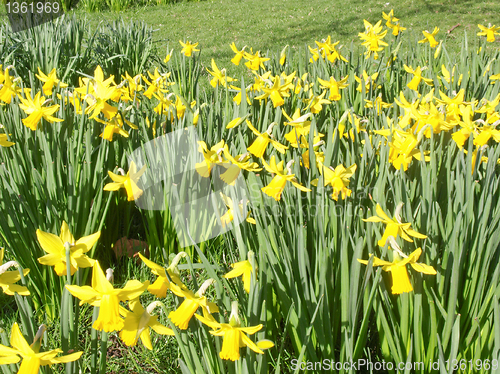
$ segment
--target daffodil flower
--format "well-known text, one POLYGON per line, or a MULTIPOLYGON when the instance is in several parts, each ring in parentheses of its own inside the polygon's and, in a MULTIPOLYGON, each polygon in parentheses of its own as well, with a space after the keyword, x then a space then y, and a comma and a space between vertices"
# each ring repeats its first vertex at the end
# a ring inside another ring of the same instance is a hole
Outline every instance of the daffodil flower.
POLYGON ((185 55, 187 57, 191 57, 194 52, 198 52, 200 50, 195 48, 200 44, 198 43, 191 44, 189 41, 187 41, 186 42, 186 44, 179 40, 179 42, 183 48, 182 47, 181 53, 185 55))
POLYGON ((224 150, 224 145, 225 141, 221 140, 220 142, 211 147, 209 151, 208 147, 204 141, 198 141, 199 146, 198 151, 203 154, 204 161, 195 164, 195 169, 202 177, 206 178, 210 177, 211 171, 217 164, 221 165, 227 162, 226 160, 222 158, 221 154, 224 150))
POLYGON ((205 281, 196 293, 189 290, 184 290, 172 283, 170 287, 178 288, 178 292, 182 294, 185 299, 177 309, 169 313, 169 317, 173 324, 183 330, 187 329, 189 322, 199 307, 201 307, 204 315, 205 316, 212 313, 218 312, 219 310, 216 304, 208 301, 206 297, 203 295, 207 289, 215 280, 211 279, 205 281))
POLYGON ((72 362, 78 360, 81 356, 83 352, 77 352, 64 356, 56 357, 59 353, 63 353, 61 349, 56 349, 45 352, 40 352, 36 347, 40 345, 38 340, 41 340, 46 325, 42 325, 35 337, 34 343, 29 345, 19 329, 17 322, 14 322, 11 331, 10 343, 11 347, 7 347, 0 344, 0 365, 15 363, 20 361, 19 355, 23 359, 19 369, 18 374, 37 374, 41 366, 45 366, 55 364, 72 362))
POLYGON ((76 241, 69 230, 67 223, 63 220, 60 236, 44 232, 39 229, 36 232, 37 238, 43 250, 49 254, 38 258, 38 262, 43 265, 54 266, 54 271, 60 276, 66 276, 67 272, 66 253, 65 243, 68 243, 70 247, 70 266, 71 276, 75 273, 78 268, 83 268, 92 267, 95 261, 85 254, 91 249, 100 237, 100 231, 91 235, 81 238, 76 241))
POLYGON ((97 117, 102 112, 108 120, 115 116, 119 112, 117 108, 109 104, 107 100, 118 102, 121 96, 121 91, 114 82, 114 77, 112 74, 109 78, 105 79, 101 66, 97 66, 94 72, 94 79, 85 78, 81 78, 81 82, 80 87, 76 88, 75 91, 82 95, 84 95, 88 105, 85 111, 85 114, 93 113, 88 117, 92 119, 97 117))
POLYGON ((347 83, 348 75, 342 79, 338 81, 333 77, 330 77, 330 80, 328 81, 323 80, 319 78, 318 79, 322 89, 329 89, 330 93, 328 99, 331 100, 335 101, 339 101, 341 98, 340 90, 345 88, 349 85, 347 83))
MULTIPOLYGON (((10 261, 4 264, 3 263, 5 249, 0 247, 0 286, 5 294, 13 296, 16 293, 23 296, 27 296, 31 294, 26 287, 19 285, 13 284, 17 282, 21 279, 20 271, 7 271, 11 266, 19 267, 18 263, 15 261, 10 261)), ((25 276, 29 273, 30 269, 23 269, 23 275, 25 276)))
POLYGON ((362 220, 368 222, 381 222, 387 225, 382 238, 378 241, 378 245, 382 247, 385 246, 387 239, 392 235, 395 239, 398 236, 409 242, 414 242, 409 236, 413 237, 423 239, 427 238, 427 236, 419 233, 414 230, 410 228, 411 223, 403 223, 401 220, 400 214, 403 204, 404 203, 400 203, 397 207, 395 211, 394 218, 391 219, 382 209, 378 203, 376 206, 376 210, 377 216, 373 216, 362 220))
POLYGON ((267 171, 275 175, 271 182, 266 186, 261 189, 265 194, 273 198, 277 201, 281 200, 281 195, 287 182, 290 181, 295 187, 304 192, 310 192, 311 190, 301 185, 296 179, 294 174, 291 174, 290 166, 293 161, 292 159, 287 165, 286 168, 289 173, 285 174, 283 164, 284 166, 284 161, 280 161, 278 165, 276 163, 274 154, 270 160, 270 164, 267 164, 263 159, 262 161, 267 171))
POLYGON ((115 289, 106 277, 103 272, 98 261, 94 262, 92 276, 92 286, 87 286, 65 285, 66 289, 74 296, 80 299, 80 305, 87 303, 95 307, 100 307, 98 317, 92 326, 96 330, 103 330, 107 332, 115 331, 119 331, 124 327, 124 322, 120 316, 119 311, 119 301, 131 300, 139 297, 146 289, 149 285, 149 281, 142 283, 137 280, 128 280, 123 289, 115 289))
POLYGON ((3 80, 2 85, 0 89, 0 101, 10 104, 13 97, 17 96, 21 92, 21 88, 16 84, 20 78, 12 78, 9 73, 9 69, 7 67, 3 75, 4 79, 3 80))
POLYGON ((378 52, 382 51, 388 44, 382 40, 387 34, 387 30, 382 32, 381 20, 374 25, 370 24, 367 20, 364 20, 365 29, 365 33, 359 33, 358 36, 365 41, 361 44, 367 48, 366 54, 366 58, 369 58, 372 53, 374 54, 374 59, 378 59, 378 52))
POLYGON ((250 53, 245 52, 244 54, 244 58, 248 60, 245 64, 249 69, 256 71, 260 68, 259 67, 265 70, 265 67, 263 63, 271 59, 263 57, 260 56, 260 51, 257 51, 254 55, 252 49, 250 53))
MULTIPOLYGON (((129 132, 123 129, 123 121, 121 116, 116 116, 107 122, 102 120, 98 118, 95 118, 96 121, 106 125, 103 132, 99 136, 106 140, 112 141, 114 134, 118 134, 124 137, 129 137, 129 132)), ((126 124, 133 129, 138 129, 138 127, 129 121, 125 119, 124 120, 126 124)))
POLYGON ((16 143, 12 142, 8 141, 8 137, 7 134, 0 134, 0 146, 5 147, 9 147, 15 144, 16 143))
MULTIPOLYGON (((337 202, 340 193, 342 199, 346 199, 346 197, 351 195, 352 191, 346 187, 350 186, 349 185, 349 179, 354 173, 357 167, 356 163, 347 168, 342 165, 338 165, 335 169, 326 167, 320 161, 319 166, 319 171, 323 176, 324 182, 324 186, 330 185, 334 188, 331 197, 337 202)), ((311 181, 311 184, 316 186, 318 182, 318 179, 314 179, 316 180, 311 181)))
POLYGON ((413 76, 412 80, 408 83, 407 87, 413 90, 417 91, 418 86, 421 81, 425 81, 423 82, 430 86, 433 86, 432 79, 422 77, 422 72, 420 66, 418 66, 415 70, 408 66, 404 65, 404 69, 405 69, 407 73, 412 74, 413 76))
POLYGON ((125 318, 124 325, 119 334, 120 337, 126 345, 132 347, 136 345, 140 338, 145 347, 150 350, 153 350, 150 337, 150 329, 153 329, 157 334, 173 336, 176 334, 170 328, 166 327, 159 322, 157 316, 151 315, 156 306, 162 304, 158 301, 153 301, 145 310, 137 299, 129 301, 129 305, 130 311, 120 306, 120 314, 125 318))
POLYGON ((283 145, 271 138, 272 129, 276 124, 275 122, 271 123, 266 132, 261 133, 251 125, 250 121, 246 120, 247 125, 257 137, 253 143, 247 149, 250 153, 259 158, 262 158, 267 147, 270 142, 276 150, 283 154, 288 147, 283 145))
POLYGON ((309 99, 308 100, 308 104, 305 110, 309 109, 312 113, 316 114, 320 112, 323 108, 323 104, 329 104, 332 102, 324 98, 325 94, 326 96, 326 91, 323 91, 319 96, 313 95, 311 90, 311 94, 309 99))
MULTIPOLYGON (((392 274, 392 286, 391 288, 392 294, 396 294, 407 293, 413 291, 413 288, 410 282, 406 266, 408 263, 416 271, 426 274, 435 275, 436 271, 432 266, 416 262, 420 256, 422 252, 421 248, 418 248, 408 256, 404 255, 399 248, 394 240, 392 240, 390 245, 394 247, 393 254, 393 262, 384 261, 370 254, 370 258, 373 256, 373 266, 383 266, 383 270, 392 274)), ((360 263, 367 265, 369 261, 358 259, 360 263)))
POLYGON ((236 180, 239 175, 241 170, 245 170, 254 172, 262 170, 256 162, 249 161, 250 157, 250 153, 246 153, 233 157, 230 153, 227 144, 224 147, 224 155, 229 162, 230 163, 224 163, 221 165, 227 169, 220 177, 224 182, 230 185, 234 185, 236 180))
POLYGON ((142 77, 148 86, 148 89, 144 92, 144 96, 150 99, 152 98, 153 94, 159 94, 157 95, 162 96, 161 94, 168 92, 166 88, 169 84, 167 80, 171 74, 170 72, 162 74, 159 73, 156 67, 154 73, 148 72, 149 76, 151 80, 150 82, 146 77, 142 77))
POLYGON ((292 86, 292 82, 281 84, 281 80, 280 76, 275 76, 273 79, 273 85, 269 88, 263 87, 262 90, 265 94, 258 96, 254 98, 258 100, 266 99, 270 97, 274 107, 275 108, 284 104, 284 97, 288 97, 290 96, 288 92, 292 86))
POLYGON ((244 56, 244 49, 247 47, 245 46, 241 49, 243 50, 238 50, 236 47, 235 43, 233 42, 230 46, 235 55, 231 60, 232 63, 238 66, 241 60, 244 56))
POLYGON ((236 361, 240 359, 240 348, 247 347, 257 353, 261 354, 265 353, 261 350, 271 348, 275 345, 271 341, 265 340, 258 342, 257 344, 251 341, 247 334, 252 335, 261 330, 263 326, 262 324, 255 326, 241 327, 241 321, 238 315, 238 302, 234 301, 232 304, 232 309, 228 324, 226 323, 219 323, 211 316, 207 316, 203 317, 197 314, 194 316, 199 320, 213 329, 209 332, 215 336, 223 336, 223 342, 221 350, 219 354, 220 358, 226 360, 236 361))
POLYGON ((184 293, 178 292, 178 287, 171 287, 171 283, 170 279, 181 288, 185 288, 181 281, 177 267, 177 265, 181 258, 188 255, 184 252, 179 252, 172 261, 171 265, 166 270, 161 266, 146 258, 140 252, 138 254, 142 261, 151 269, 152 273, 159 277, 148 287, 148 291, 159 298, 164 298, 167 294, 167 290, 170 290, 179 297, 183 297, 184 293))
POLYGON ((363 71, 361 77, 355 76, 355 79, 357 83, 358 81, 358 85, 356 89, 358 92, 362 92, 363 85, 365 88, 365 92, 369 93, 370 87, 374 88, 373 85, 377 78, 379 73, 377 72, 373 74, 370 76, 365 72, 367 71, 363 71))
POLYGON ((46 75, 38 68, 39 75, 35 73, 35 75, 40 81, 44 82, 44 84, 42 88, 43 90, 44 95, 50 96, 52 94, 52 90, 54 86, 59 84, 59 87, 64 88, 68 87, 68 85, 64 83, 60 82, 56 75, 56 68, 53 68, 50 73, 46 75))
POLYGON ((108 171, 108 175, 114 181, 105 185, 103 189, 106 191, 115 191, 121 188, 125 188, 127 195, 128 201, 132 201, 141 197, 143 192, 137 185, 136 183, 145 171, 147 165, 145 165, 137 172, 135 163, 131 162, 129 170, 125 176, 123 170, 119 169, 122 173, 122 175, 118 175, 108 171))
POLYGON ((20 101, 19 107, 29 116, 22 120, 23 124, 28 127, 32 130, 35 131, 41 119, 43 118, 50 123, 55 122, 61 122, 64 120, 51 116, 60 108, 59 104, 48 107, 43 106, 46 102, 45 97, 41 96, 41 92, 38 92, 33 99, 32 97, 28 94, 26 99, 19 97, 20 101))
POLYGON ((242 280, 244 285, 244 288, 247 293, 250 293, 251 277, 254 272, 254 268, 256 268, 255 259, 255 255, 253 251, 249 251, 247 254, 247 260, 241 261, 230 265, 234 269, 222 276, 227 279, 238 277, 238 276, 242 276, 242 280))
MULTIPOLYGON (((224 227, 234 220, 235 209, 234 204, 231 198, 225 195, 221 192, 220 193, 221 197, 223 200, 228 209, 228 210, 225 214, 221 216, 221 222, 223 227, 224 227)), ((247 211, 246 221, 253 224, 257 224, 254 218, 250 217, 251 211, 247 211)), ((238 206, 238 210, 239 208, 240 215, 243 215, 243 203, 241 200, 238 206)))
POLYGON ((479 24, 478 23, 478 27, 482 30, 476 34, 479 36, 486 36, 487 38, 487 42, 494 42, 495 40, 495 35, 500 35, 499 30, 500 30, 500 26, 495 26, 494 24, 492 27, 490 23, 489 28, 479 24))
POLYGON ((500 130, 495 129, 495 125, 489 125, 485 124, 480 128, 478 128, 479 134, 473 141, 474 145, 480 147, 486 145, 487 141, 488 142, 492 137, 496 143, 500 142, 500 130))
POLYGON ((168 53, 167 54, 164 60, 163 61, 165 64, 169 62, 171 58, 173 53, 173 49, 170 49, 172 50, 168 53))
POLYGON ((225 87, 227 86, 227 82, 232 82, 236 80, 226 75, 226 71, 225 69, 219 70, 213 58, 211 61, 212 70, 214 71, 211 71, 207 68, 206 67, 207 72, 213 76, 212 81, 211 79, 210 83, 214 88, 219 84, 225 87))
POLYGON ((427 30, 423 31, 422 32, 425 38, 417 42, 420 43, 429 43, 431 48, 434 48, 440 43, 436 41, 434 37, 436 36, 439 31, 439 27, 435 27, 432 33, 429 33, 427 30))

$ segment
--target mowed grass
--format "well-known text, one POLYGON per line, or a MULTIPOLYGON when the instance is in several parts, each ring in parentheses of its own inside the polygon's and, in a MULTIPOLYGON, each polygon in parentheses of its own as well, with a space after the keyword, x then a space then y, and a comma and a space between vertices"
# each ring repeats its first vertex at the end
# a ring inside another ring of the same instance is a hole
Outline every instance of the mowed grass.
MULTIPOLYGON (((95 26, 101 21, 110 21, 122 17, 126 20, 143 20, 154 28, 154 39, 165 54, 168 48, 180 49, 179 40, 197 42, 202 51, 201 57, 204 65, 209 66, 213 57, 220 67, 228 67, 230 72, 238 73, 244 70, 235 70, 230 62, 233 54, 229 46, 234 41, 239 49, 246 45, 256 51, 278 53, 287 44, 293 49, 303 48, 307 45, 316 46, 314 42, 331 35, 333 42, 338 40, 345 46, 344 54, 352 43, 356 47, 361 44, 357 33, 364 31, 363 18, 374 24, 382 18, 382 12, 388 13, 392 9, 403 26, 407 28, 405 32, 417 38, 423 39, 422 31, 428 29, 431 33, 436 25, 440 28, 437 39, 445 39, 448 51, 458 52, 465 32, 475 40, 478 30, 477 24, 500 24, 499 7, 497 0, 480 1, 464 0, 405 0, 397 2, 356 0, 352 1, 332 0, 279 0, 270 2, 266 0, 221 0, 217 1, 183 2, 175 4, 134 9, 119 13, 111 12, 92 14, 76 10, 76 14, 81 17, 87 17, 95 26)), ((493 46, 499 49, 500 40, 493 46)))

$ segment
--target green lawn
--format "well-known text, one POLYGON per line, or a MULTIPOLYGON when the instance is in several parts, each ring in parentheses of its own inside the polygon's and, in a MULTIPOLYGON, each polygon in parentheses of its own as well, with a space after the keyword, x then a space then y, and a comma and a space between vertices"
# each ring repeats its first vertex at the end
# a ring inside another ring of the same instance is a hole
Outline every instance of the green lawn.
POLYGON ((477 24, 500 24, 497 1, 447 0, 406 0, 391 4, 385 1, 299 0, 295 1, 281 0, 270 2, 266 0, 221 0, 214 1, 188 2, 130 10, 119 14, 110 12, 95 14, 77 11, 77 16, 86 17, 96 24, 102 20, 113 20, 120 16, 127 20, 143 20, 152 26, 155 31, 154 38, 166 53, 166 46, 180 48, 178 39, 199 42, 202 49, 202 59, 206 66, 212 57, 222 66, 229 66, 233 54, 228 44, 235 42, 238 48, 247 45, 255 50, 279 52, 286 44, 295 49, 309 45, 315 46, 314 41, 331 36, 333 40, 340 40, 341 44, 348 45, 352 42, 356 45, 360 44, 358 33, 364 31, 363 18, 373 23, 381 19, 382 12, 388 13, 393 7, 395 16, 400 19, 403 26, 407 28, 406 32, 423 38, 421 31, 427 29, 431 31, 436 26, 440 27, 438 40, 446 38, 448 49, 457 50, 464 32, 474 36, 479 31, 477 24), (446 32, 459 24, 450 34, 446 32))

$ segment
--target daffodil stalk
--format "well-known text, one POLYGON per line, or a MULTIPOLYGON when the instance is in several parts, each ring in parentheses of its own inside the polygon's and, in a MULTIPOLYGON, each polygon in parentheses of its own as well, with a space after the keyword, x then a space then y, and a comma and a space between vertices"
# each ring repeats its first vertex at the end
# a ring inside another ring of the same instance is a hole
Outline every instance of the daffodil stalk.
MULTIPOLYGON (((61 317, 60 321, 61 329, 61 342, 63 351, 66 355, 71 350, 76 348, 76 344, 78 335, 78 326, 79 304, 74 305, 73 301, 73 297, 66 288, 63 291, 61 303, 61 317)), ((65 362, 66 373, 71 374, 78 372, 78 364, 73 362, 65 362)), ((72 244, 66 241, 64 245, 66 253, 66 264, 71 264, 71 248, 72 244)), ((72 283, 71 266, 66 266, 66 284, 71 285, 72 283)), ((78 268, 76 275, 78 280, 79 274, 79 270, 78 268)))

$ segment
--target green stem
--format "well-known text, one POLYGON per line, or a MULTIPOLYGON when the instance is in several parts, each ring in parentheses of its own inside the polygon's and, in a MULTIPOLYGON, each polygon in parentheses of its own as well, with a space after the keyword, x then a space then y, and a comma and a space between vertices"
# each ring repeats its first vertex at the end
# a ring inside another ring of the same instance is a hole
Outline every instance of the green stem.
MULTIPOLYGON (((91 374, 97 374, 98 372, 98 361, 97 357, 98 353, 97 344, 98 346, 98 332, 93 327, 91 330, 91 374)), ((92 322, 92 326, 97 319, 99 314, 99 307, 94 307, 92 322)))
POLYGON ((101 345, 100 350, 101 354, 100 358, 99 373, 101 374, 105 374, 106 372, 106 367, 107 349, 108 333, 102 330, 101 335, 101 345))

